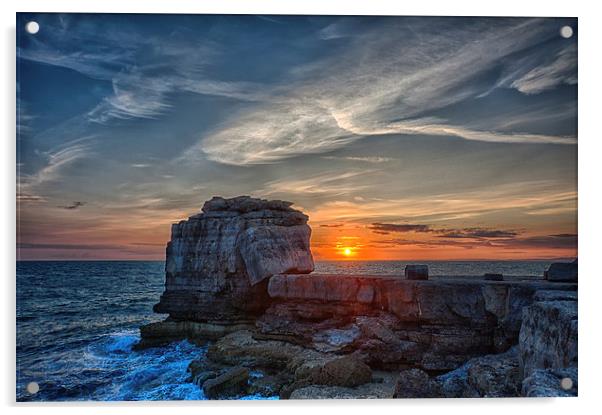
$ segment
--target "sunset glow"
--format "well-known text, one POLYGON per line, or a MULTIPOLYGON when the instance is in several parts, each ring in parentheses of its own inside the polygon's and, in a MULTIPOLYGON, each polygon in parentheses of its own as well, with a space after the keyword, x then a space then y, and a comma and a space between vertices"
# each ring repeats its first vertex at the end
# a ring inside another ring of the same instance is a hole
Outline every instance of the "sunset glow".
POLYGON ((156 17, 32 14, 19 19, 38 21, 42 30, 34 36, 20 36, 18 45, 17 212, 18 259, 163 259, 172 224, 199 212, 203 202, 214 196, 232 197, 241 195, 290 201, 310 218, 312 253, 317 260, 502 259, 546 259, 575 257, 577 249, 577 36, 562 38, 558 28, 578 23, 573 19, 521 19, 369 18, 281 16, 275 18, 168 15, 155 22, 156 17))

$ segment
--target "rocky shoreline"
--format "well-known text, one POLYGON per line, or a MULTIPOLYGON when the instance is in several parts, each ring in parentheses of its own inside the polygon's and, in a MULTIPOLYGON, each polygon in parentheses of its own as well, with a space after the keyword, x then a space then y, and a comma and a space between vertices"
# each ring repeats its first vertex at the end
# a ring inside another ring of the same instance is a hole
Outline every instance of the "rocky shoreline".
POLYGON ((208 399, 233 398, 247 394, 295 399, 350 398, 577 396, 577 263, 551 266, 544 281, 506 280, 498 274, 476 278, 448 278, 428 279, 428 270, 419 265, 398 276, 362 276, 313 274, 308 217, 285 202, 240 197, 232 199, 215 198, 205 203, 201 213, 173 226, 166 252, 166 287, 154 311, 169 315, 165 321, 142 326, 140 347, 150 347, 181 338, 208 345, 207 355, 189 364, 190 381, 200 386, 208 399))

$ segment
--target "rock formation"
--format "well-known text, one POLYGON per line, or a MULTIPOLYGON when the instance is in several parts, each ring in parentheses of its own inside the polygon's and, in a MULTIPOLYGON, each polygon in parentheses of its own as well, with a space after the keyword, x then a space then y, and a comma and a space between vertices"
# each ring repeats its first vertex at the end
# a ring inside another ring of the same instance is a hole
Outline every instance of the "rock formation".
POLYGON ((172 339, 187 338, 196 342, 210 342, 207 353, 189 365, 190 381, 200 386, 208 398, 235 397, 250 393, 296 399, 317 398, 463 397, 540 396, 574 396, 577 392, 577 322, 576 263, 550 267, 545 281, 505 278, 500 274, 488 274, 481 278, 429 278, 426 266, 408 266, 403 276, 314 275, 313 261, 309 247, 310 231, 307 216, 291 207, 290 203, 242 197, 232 199, 215 198, 205 203, 201 213, 174 225, 167 251, 165 291, 154 311, 170 315, 165 321, 141 327, 141 348, 172 339))
POLYGON ((172 234, 166 250, 166 277, 165 290, 154 312, 170 314, 166 323, 158 323, 143 329, 145 338, 174 337, 180 329, 184 338, 190 330, 201 330, 202 325, 194 325, 190 322, 205 323, 205 328, 210 331, 221 330, 221 326, 250 322, 268 306, 267 280, 271 275, 279 273, 308 273, 313 271, 314 266, 309 244, 311 230, 307 224, 308 216, 290 207, 293 203, 277 200, 271 201, 244 196, 231 199, 215 197, 203 205, 202 212, 172 226, 172 234), (214 323, 218 325, 217 330, 210 326, 214 323))

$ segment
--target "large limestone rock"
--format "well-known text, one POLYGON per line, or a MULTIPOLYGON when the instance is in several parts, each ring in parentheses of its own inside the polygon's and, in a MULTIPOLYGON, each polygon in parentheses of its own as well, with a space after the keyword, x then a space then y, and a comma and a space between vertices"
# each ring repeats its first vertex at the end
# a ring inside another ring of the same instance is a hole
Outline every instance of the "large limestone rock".
POLYGON ((215 197, 203 205, 202 212, 172 226, 172 234, 166 250, 166 278, 165 291, 155 309, 156 313, 168 313, 173 321, 217 322, 224 324, 250 319, 262 311, 269 303, 267 292, 267 278, 278 273, 308 273, 313 271, 314 265, 309 246, 311 230, 307 224, 308 216, 290 207, 292 203, 276 200, 271 201, 244 196, 231 199, 215 197))

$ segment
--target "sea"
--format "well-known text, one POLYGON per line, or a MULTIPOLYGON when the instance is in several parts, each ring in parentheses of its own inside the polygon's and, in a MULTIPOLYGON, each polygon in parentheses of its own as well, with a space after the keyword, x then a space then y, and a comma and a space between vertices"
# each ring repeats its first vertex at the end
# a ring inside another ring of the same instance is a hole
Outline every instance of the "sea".
MULTIPOLYGON (((162 319, 166 316, 154 314, 151 307, 157 302, 164 288, 164 261, 18 261, 16 267, 17 286, 16 311, 16 396, 18 401, 74 401, 205 400, 203 393, 199 387, 187 381, 186 369, 192 360, 205 358, 206 348, 185 341, 175 342, 169 345, 139 351, 132 348, 139 340, 139 326, 162 319), (40 387, 37 393, 28 393, 27 386, 34 383, 40 387)), ((486 273, 501 273, 507 276, 541 276, 552 261, 451 261, 421 262, 429 266, 430 276, 480 276, 486 273)), ((402 274, 407 261, 334 261, 316 263, 316 273, 383 275, 402 274)), ((241 399, 266 399, 251 394, 241 399)))

